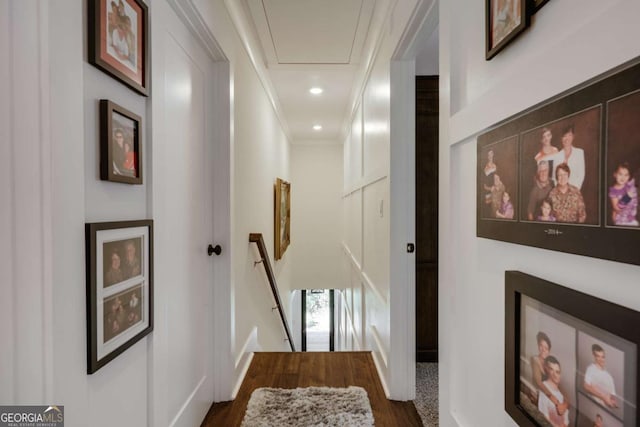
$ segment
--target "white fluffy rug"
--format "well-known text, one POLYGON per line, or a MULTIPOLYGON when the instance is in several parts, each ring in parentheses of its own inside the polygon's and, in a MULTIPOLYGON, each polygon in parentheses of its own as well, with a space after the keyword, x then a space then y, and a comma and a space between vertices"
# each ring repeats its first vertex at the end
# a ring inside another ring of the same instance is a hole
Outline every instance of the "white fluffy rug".
POLYGON ((360 427, 373 426, 373 417, 367 393, 362 387, 351 387, 345 388, 312 387, 292 389, 258 388, 252 394, 241 427, 326 427, 330 426, 343 427, 347 426, 360 427))

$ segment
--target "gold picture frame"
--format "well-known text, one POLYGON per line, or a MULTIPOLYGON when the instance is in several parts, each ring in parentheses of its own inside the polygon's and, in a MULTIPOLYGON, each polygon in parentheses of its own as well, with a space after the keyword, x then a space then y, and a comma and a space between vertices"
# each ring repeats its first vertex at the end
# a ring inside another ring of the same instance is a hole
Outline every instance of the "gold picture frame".
POLYGON ((290 191, 291 187, 290 183, 279 178, 276 178, 274 203, 275 207, 274 222, 274 229, 275 259, 278 260, 282 258, 290 243, 290 191))

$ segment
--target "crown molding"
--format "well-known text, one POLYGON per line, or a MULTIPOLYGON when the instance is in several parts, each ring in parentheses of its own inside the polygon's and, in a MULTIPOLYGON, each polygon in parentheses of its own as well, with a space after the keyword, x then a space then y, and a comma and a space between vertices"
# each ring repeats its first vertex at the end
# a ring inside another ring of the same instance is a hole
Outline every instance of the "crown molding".
POLYGON ((247 0, 223 0, 242 43, 270 102, 276 116, 289 143, 293 141, 292 135, 283 113, 280 102, 266 67, 266 62, 260 41, 257 37, 256 29, 251 23, 248 13, 250 13, 247 0))
POLYGON ((415 59, 419 47, 418 42, 428 39, 438 26, 439 20, 439 0, 419 0, 407 25, 401 36, 392 56, 392 60, 406 60, 415 59))
POLYGON ((216 40, 198 9, 192 0, 166 0, 179 18, 196 38, 197 38, 214 61, 228 61, 228 60, 223 50, 216 40))

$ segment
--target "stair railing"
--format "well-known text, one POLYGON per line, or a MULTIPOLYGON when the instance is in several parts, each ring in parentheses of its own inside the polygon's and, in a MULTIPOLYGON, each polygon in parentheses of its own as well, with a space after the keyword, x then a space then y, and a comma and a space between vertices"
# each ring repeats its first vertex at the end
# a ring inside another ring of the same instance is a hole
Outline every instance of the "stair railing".
POLYGON ((249 238, 249 242, 254 243, 257 245, 261 259, 258 263, 262 263, 264 267, 278 311, 290 345, 291 351, 296 352, 292 336, 280 298, 275 276, 268 255, 267 249, 261 233, 250 233, 249 238))

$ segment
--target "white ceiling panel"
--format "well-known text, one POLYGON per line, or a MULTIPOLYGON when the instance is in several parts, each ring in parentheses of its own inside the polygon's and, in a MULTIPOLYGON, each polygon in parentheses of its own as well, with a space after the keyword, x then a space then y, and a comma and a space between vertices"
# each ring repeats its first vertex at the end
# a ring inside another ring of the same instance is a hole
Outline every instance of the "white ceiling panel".
MULTIPOLYGON (((347 64, 351 62, 354 45, 356 41, 363 0, 263 0, 262 2, 271 40, 273 44, 278 64, 347 64)), ((363 26, 367 27, 369 22, 364 22, 363 26)))

